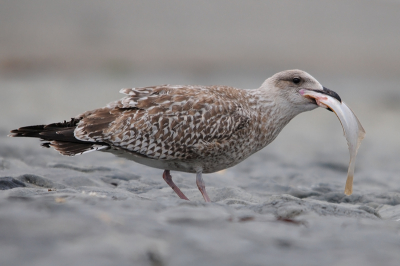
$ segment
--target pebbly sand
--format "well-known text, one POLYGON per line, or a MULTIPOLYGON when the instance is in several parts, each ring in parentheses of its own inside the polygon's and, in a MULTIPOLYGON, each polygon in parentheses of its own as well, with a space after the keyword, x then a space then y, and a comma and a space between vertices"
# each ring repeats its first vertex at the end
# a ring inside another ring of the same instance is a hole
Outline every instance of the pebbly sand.
MULTIPOLYGON (((358 116, 368 134, 360 148, 357 160, 353 195, 347 197, 343 194, 349 155, 340 124, 335 115, 320 108, 296 117, 274 142, 239 165, 218 173, 203 175, 212 203, 206 204, 196 186, 195 175, 171 171, 174 180, 191 201, 180 200, 161 178, 162 171, 144 166, 99 151, 75 157, 63 157, 53 150, 40 148, 38 139, 6 138, 9 130, 21 126, 67 119, 87 109, 104 106, 107 102, 122 97, 118 93, 120 83, 132 84, 133 80, 89 75, 75 80, 73 86, 61 77, 40 77, 21 79, 2 79, 1 103, 2 119, 0 130, 0 265, 243 265, 397 265, 400 260, 400 182, 398 161, 400 146, 398 135, 400 109, 389 103, 400 96, 393 85, 399 81, 341 80, 334 77, 319 81, 338 93, 358 116), (386 92, 374 90, 379 83, 386 92), (24 98, 19 98, 19 90, 27 94, 24 98), (25 86, 31 86, 34 90, 21 90, 25 86), (91 97, 95 91, 99 97, 91 97)), ((248 82, 248 88, 258 86, 248 82)), ((137 84, 147 82, 138 78, 137 84)), ((162 83, 155 79, 152 84, 162 83)))

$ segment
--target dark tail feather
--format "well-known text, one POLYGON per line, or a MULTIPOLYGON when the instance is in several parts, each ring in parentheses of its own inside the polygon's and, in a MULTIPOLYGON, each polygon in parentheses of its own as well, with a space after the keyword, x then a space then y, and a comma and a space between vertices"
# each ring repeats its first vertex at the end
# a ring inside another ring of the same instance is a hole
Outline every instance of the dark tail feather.
POLYGON ((64 155, 72 156, 86 152, 103 149, 110 147, 106 143, 98 142, 92 142, 82 141, 75 138, 74 133, 75 128, 79 121, 79 119, 72 118, 71 121, 66 121, 59 123, 55 123, 47 125, 39 125, 23 127, 16 129, 12 130, 8 136, 11 137, 30 137, 39 138, 43 141, 42 146, 48 148, 51 146, 64 155))
POLYGON ((42 143, 43 148, 44 147, 50 147, 50 146, 57 150, 57 151, 63 155, 72 156, 81 154, 92 151, 106 149, 110 147, 107 144, 103 143, 104 144, 99 143, 85 142, 77 143, 73 142, 57 141, 49 141, 51 142, 46 142, 42 143))
POLYGON ((79 119, 72 118, 69 122, 65 121, 60 123, 54 123, 47 125, 38 125, 23 127, 11 131, 9 137, 33 137, 40 138, 44 140, 59 140, 75 142, 78 141, 74 136, 73 132, 75 128, 79 121, 79 119))

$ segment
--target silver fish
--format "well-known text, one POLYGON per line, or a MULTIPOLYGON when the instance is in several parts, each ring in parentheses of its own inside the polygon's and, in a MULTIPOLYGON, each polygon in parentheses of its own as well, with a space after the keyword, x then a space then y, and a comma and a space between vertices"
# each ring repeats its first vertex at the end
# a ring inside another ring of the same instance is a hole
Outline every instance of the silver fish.
POLYGON ((349 150, 350 156, 350 160, 348 170, 348 174, 344 193, 347 195, 351 195, 353 191, 352 184, 353 186, 353 181, 355 165, 355 161, 358 149, 366 133, 360 122, 356 116, 348 106, 343 102, 341 102, 337 99, 328 95, 309 90, 304 90, 300 92, 303 96, 313 98, 320 107, 332 110, 336 115, 340 121, 346 138, 349 150))

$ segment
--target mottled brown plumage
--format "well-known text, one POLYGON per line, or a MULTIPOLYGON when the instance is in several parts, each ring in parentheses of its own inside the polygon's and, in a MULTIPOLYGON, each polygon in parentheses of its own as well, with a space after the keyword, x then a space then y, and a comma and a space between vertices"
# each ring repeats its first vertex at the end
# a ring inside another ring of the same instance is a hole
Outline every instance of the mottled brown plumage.
MULTIPOLYGON (((104 108, 87 112, 77 118, 80 120, 75 131, 76 138, 85 141, 110 143, 114 148, 126 151, 152 159, 169 161, 224 160, 224 165, 203 165, 203 172, 213 172, 224 168, 234 162, 248 156, 256 147, 253 140, 251 132, 257 125, 257 121, 252 121, 257 115, 250 107, 248 101, 237 101, 241 99, 246 99, 246 91, 224 86, 176 86, 164 85, 153 87, 126 89, 120 91, 128 95, 118 101, 111 103, 104 108)), ((194 165, 189 171, 196 172, 194 165)))
POLYGON ((41 138, 45 147, 51 146, 64 155, 74 155, 96 150, 107 151, 149 166, 165 169, 163 177, 180 197, 187 199, 172 181, 169 170, 174 170, 197 173, 197 184, 206 201, 209 201, 201 174, 215 172, 235 165, 272 142, 287 123, 297 114, 316 108, 315 101, 301 96, 298 92, 301 88, 322 91, 323 87, 311 75, 299 70, 281 72, 266 80, 259 89, 244 90, 226 86, 177 86, 165 85, 150 87, 124 89, 120 91, 125 97, 102 108, 86 112, 75 117, 69 122, 40 126, 27 127, 11 131, 11 136, 17 137, 24 136, 41 138))

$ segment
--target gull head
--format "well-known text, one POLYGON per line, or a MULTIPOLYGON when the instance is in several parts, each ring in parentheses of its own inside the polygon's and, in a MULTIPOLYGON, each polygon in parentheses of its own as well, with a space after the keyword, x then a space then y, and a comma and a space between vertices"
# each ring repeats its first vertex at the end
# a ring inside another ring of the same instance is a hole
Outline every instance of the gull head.
POLYGON ((263 84, 260 89, 265 91, 274 98, 275 101, 279 103, 282 107, 286 107, 296 114, 303 112, 312 110, 318 107, 316 99, 303 95, 307 91, 313 91, 318 93, 327 95, 336 99, 341 103, 341 99, 337 93, 322 86, 316 79, 306 72, 301 70, 287 70, 278 73, 267 79, 263 84))

